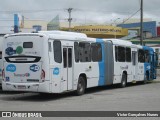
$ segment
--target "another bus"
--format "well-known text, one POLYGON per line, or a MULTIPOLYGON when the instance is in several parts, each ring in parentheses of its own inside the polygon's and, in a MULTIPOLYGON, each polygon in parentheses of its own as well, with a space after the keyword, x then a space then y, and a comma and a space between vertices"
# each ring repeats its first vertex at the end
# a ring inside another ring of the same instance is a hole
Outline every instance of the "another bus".
MULTIPOLYGON (((158 39, 145 39, 147 40, 143 40, 143 44, 146 46, 148 46, 154 49, 154 52, 156 52, 158 56, 157 55, 158 59, 158 62, 157 60, 159 68, 160 66, 160 40, 158 39)), ((134 40, 130 40, 133 44, 137 44, 140 45, 140 40, 136 40, 132 39, 134 40)))
POLYGON ((153 50, 154 49, 132 44, 131 42, 117 39, 102 39, 88 38, 85 34, 79 33, 66 32, 58 31, 42 31, 39 33, 22 33, 18 34, 6 35, 4 39, 3 58, 3 76, 2 87, 4 91, 25 91, 45 93, 60 93, 72 91, 76 91, 77 94, 80 95, 84 94, 86 88, 94 87, 99 86, 105 86, 115 84, 119 84, 120 87, 125 87, 127 83, 141 81, 145 83, 149 80, 152 80, 156 78, 156 67, 154 63, 154 55, 153 50), (149 61, 145 61, 146 57, 148 57, 149 61))
POLYGON ((157 57, 158 61, 156 62, 158 62, 157 65, 160 66, 160 47, 156 47, 158 46, 154 47, 156 46, 152 47, 150 47, 154 49, 154 51, 157 55, 157 57))

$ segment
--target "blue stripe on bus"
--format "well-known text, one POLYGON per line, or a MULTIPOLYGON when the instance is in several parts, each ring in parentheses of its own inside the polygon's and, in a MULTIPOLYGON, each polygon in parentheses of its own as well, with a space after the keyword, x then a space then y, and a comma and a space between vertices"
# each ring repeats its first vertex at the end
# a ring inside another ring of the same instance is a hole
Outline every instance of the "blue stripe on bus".
POLYGON ((104 54, 105 56, 104 51, 104 41, 101 39, 96 39, 96 42, 100 43, 102 47, 102 61, 98 63, 99 65, 99 77, 98 86, 100 86, 105 85, 105 81, 104 77, 105 73, 105 69, 104 58, 105 58, 104 54))
MULTIPOLYGON (((147 71, 151 71, 147 68, 150 68, 146 66, 150 66, 150 64, 146 62, 144 62, 144 75, 145 75, 147 71)), ((143 45, 143 50, 148 50, 148 47, 144 46, 143 45)))
MULTIPOLYGON (((152 68, 151 65, 151 63, 150 63, 145 62, 144 65, 144 69, 145 75, 147 70, 149 73, 150 78, 149 76, 149 80, 153 80, 154 76, 150 76, 150 73, 151 69, 152 69, 152 71, 155 75, 155 71, 153 69, 155 69, 153 67, 155 66, 152 65, 152 68)), ((153 62, 152 63, 153 65, 154 63, 153 58, 154 50, 151 48, 147 46, 143 46, 143 50, 148 50, 150 55, 149 59, 152 59, 153 62)))

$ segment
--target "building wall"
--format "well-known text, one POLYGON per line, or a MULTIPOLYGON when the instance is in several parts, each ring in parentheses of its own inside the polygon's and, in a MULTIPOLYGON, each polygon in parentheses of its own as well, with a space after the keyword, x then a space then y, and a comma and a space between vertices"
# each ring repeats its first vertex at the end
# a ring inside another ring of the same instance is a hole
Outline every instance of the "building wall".
POLYGON ((157 28, 157 36, 160 36, 160 26, 158 27, 157 28))
MULTIPOLYGON (((125 24, 134 23, 139 23, 140 21, 141 20, 137 18, 134 18, 130 19, 129 20, 127 19, 122 20, 125 21, 125 24)), ((150 18, 145 18, 144 17, 143 22, 149 22, 153 20, 150 18)))
MULTIPOLYGON (((152 35, 152 37, 156 37, 157 35, 156 21, 151 21, 149 22, 143 22, 143 31, 146 32, 146 31, 151 33, 152 35)), ((133 28, 140 27, 140 23, 131 23, 129 24, 120 24, 117 26, 124 28, 129 28, 127 29, 133 28)))
POLYGON ((29 29, 33 29, 33 26, 38 25, 42 27, 41 31, 42 30, 47 30, 47 22, 45 21, 24 21, 24 28, 29 29))

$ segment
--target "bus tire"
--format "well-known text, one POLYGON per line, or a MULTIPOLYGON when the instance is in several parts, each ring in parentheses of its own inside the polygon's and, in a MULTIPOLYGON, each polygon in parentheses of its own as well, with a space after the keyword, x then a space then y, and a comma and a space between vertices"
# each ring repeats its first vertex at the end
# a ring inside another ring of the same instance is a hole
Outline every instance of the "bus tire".
POLYGON ((146 72, 144 82, 143 80, 143 84, 146 84, 149 79, 149 74, 150 73, 146 72))
POLYGON ((85 78, 81 76, 80 75, 77 86, 76 95, 78 95, 79 96, 84 94, 85 92, 86 85, 85 80, 85 78))
POLYGON ((122 76, 121 83, 119 84, 120 88, 122 88, 126 87, 127 81, 127 77, 125 73, 123 73, 122 76))
POLYGON ((143 84, 147 84, 147 80, 145 79, 143 82, 143 84))

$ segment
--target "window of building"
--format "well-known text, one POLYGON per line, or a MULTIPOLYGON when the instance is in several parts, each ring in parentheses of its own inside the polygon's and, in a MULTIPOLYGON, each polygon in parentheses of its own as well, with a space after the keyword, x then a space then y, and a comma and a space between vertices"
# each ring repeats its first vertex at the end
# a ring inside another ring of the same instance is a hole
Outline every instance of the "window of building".
POLYGON ((54 56, 54 58, 55 62, 60 63, 62 62, 62 55, 61 46, 61 42, 56 40, 56 41, 53 42, 54 56))
POLYGON ((93 62, 101 61, 102 59, 102 48, 100 43, 92 43, 91 45, 92 59, 93 62))

